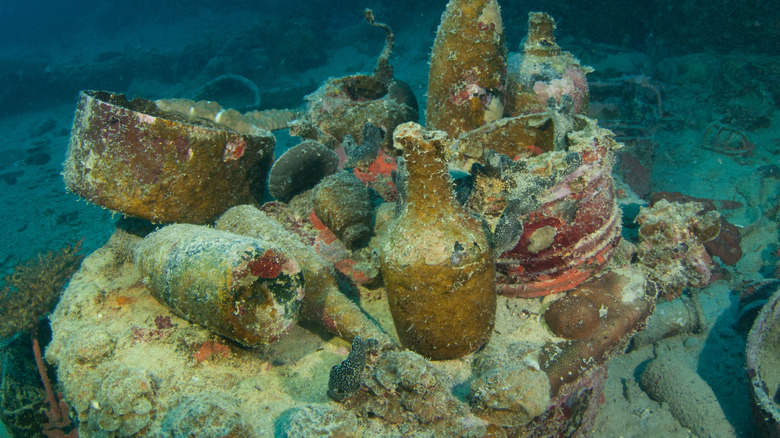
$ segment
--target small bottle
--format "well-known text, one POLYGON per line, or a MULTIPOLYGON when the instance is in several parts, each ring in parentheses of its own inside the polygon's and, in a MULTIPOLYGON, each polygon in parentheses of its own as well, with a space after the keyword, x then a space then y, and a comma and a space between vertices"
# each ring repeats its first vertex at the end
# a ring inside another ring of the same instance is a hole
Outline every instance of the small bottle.
POLYGON ((493 328, 496 309, 495 268, 493 256, 481 223, 462 209, 455 199, 445 157, 447 134, 441 131, 425 131, 420 125, 411 122, 400 125, 394 132, 394 145, 402 150, 408 175, 406 205, 385 233, 379 249, 380 262, 391 311, 399 339, 404 347, 432 359, 452 359, 464 356, 480 348, 489 338, 493 328))

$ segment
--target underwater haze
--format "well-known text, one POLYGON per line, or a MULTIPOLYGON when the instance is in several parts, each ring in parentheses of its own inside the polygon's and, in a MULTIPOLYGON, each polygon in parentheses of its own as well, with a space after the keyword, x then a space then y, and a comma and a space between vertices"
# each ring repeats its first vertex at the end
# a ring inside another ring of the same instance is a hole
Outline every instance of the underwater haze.
POLYGON ((552 436, 565 433, 595 437, 779 436, 780 432, 780 312, 780 68, 780 4, 763 0, 683 1, 342 0, 129 2, 0 1, 0 220, 4 244, 0 250, 0 437, 91 436, 552 436), (437 287, 450 293, 438 302, 437 287))

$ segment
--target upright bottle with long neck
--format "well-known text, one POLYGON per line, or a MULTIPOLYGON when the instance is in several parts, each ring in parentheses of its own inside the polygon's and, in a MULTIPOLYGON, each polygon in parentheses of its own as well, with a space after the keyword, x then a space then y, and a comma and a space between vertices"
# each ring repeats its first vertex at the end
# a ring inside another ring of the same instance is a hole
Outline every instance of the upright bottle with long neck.
POLYGON ((391 311, 398 335, 403 346, 432 359, 454 359, 470 353, 482 346, 489 338, 493 328, 496 308, 495 267, 492 252, 480 222, 463 210, 455 199, 444 153, 448 137, 444 131, 425 131, 420 125, 410 122, 398 126, 394 133, 394 146, 402 149, 408 175, 406 204, 400 214, 389 227, 379 249, 380 262, 391 311))

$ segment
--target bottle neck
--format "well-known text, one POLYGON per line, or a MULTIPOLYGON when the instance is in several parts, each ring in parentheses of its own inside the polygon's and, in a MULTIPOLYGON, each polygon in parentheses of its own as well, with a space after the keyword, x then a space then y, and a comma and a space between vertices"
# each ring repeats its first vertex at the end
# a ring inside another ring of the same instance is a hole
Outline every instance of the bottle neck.
POLYGON ((442 131, 424 131, 420 125, 412 126, 408 124, 397 131, 394 140, 395 145, 402 148, 407 174, 407 210, 422 212, 428 215, 438 215, 442 213, 449 213, 454 207, 454 195, 445 155, 445 149, 447 142, 447 134, 442 131))
POLYGON ((533 13, 529 13, 528 31, 526 40, 524 46, 524 51, 525 55, 547 56, 556 56, 561 54, 561 50, 555 41, 554 32, 555 26, 553 18, 549 15, 545 13, 533 13))

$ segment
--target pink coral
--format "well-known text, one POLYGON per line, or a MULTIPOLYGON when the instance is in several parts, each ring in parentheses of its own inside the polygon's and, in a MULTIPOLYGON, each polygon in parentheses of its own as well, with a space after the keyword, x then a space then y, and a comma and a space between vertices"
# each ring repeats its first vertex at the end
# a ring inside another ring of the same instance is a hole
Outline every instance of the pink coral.
POLYGON ((574 111, 578 114, 582 113, 584 105, 588 95, 588 86, 584 71, 579 68, 570 67, 566 68, 561 78, 555 79, 548 82, 539 81, 535 82, 533 89, 537 96, 537 98, 542 104, 546 104, 547 100, 552 96, 559 104, 561 101, 561 97, 568 94, 574 100, 574 111))

